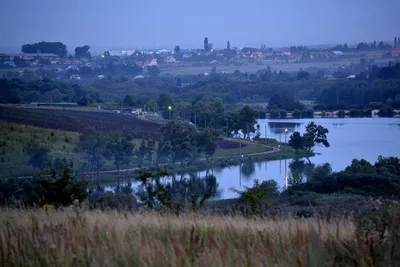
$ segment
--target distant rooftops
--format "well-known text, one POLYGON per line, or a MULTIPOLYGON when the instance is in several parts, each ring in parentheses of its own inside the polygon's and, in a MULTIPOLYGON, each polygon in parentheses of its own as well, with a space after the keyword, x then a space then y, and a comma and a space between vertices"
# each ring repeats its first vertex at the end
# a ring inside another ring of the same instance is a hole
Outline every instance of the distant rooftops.
POLYGON ((8 53, 3 55, 14 56, 14 57, 17 56, 30 56, 34 57, 35 56, 52 57, 58 57, 60 56, 52 53, 8 53))

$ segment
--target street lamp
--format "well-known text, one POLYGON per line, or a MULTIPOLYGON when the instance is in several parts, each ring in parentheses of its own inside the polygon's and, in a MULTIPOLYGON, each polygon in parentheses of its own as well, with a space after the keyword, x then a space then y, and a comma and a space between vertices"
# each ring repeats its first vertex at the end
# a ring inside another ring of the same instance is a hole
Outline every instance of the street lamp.
POLYGON ((169 114, 169 120, 171 120, 171 114, 172 106, 168 106, 169 114))
POLYGON ((285 129, 285 145, 286 143, 286 137, 288 130, 289 129, 285 129))

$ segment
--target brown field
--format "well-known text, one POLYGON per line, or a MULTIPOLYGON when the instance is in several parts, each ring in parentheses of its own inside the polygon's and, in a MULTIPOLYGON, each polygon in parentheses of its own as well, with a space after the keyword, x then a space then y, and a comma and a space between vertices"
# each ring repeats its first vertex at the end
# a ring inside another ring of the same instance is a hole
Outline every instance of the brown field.
POLYGON ((384 243, 373 243, 376 237, 370 236, 362 237, 357 235, 356 226, 351 220, 344 220, 295 219, 285 218, 274 220, 257 218, 249 219, 241 217, 191 214, 178 217, 170 215, 121 213, 92 211, 30 211, 2 210, 0 218, 0 266, 7 266, 208 266, 301 266, 314 267, 329 266, 399 266, 399 233, 388 230, 384 243))
POLYGON ((157 134, 160 124, 138 119, 136 116, 132 115, 119 114, 104 112, 83 111, 54 109, 26 108, 0 107, 0 120, 9 122, 36 126, 44 128, 61 130, 79 132, 84 132, 90 129, 92 129, 98 132, 115 132, 119 131, 125 134, 129 134, 136 138, 146 138, 155 136, 157 134))

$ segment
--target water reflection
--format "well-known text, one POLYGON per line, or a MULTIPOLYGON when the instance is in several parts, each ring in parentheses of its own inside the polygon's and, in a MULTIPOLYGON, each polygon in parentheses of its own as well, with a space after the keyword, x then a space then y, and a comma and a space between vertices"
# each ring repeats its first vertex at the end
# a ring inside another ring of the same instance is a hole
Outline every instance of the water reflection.
POLYGON ((241 170, 240 170, 242 175, 247 179, 245 180, 250 180, 254 174, 255 172, 255 162, 248 161, 244 161, 241 165, 241 170))
MULTIPOLYGON (((197 196, 198 200, 202 198, 205 194, 210 193, 211 197, 219 199, 222 193, 213 170, 211 169, 202 172, 195 172, 184 174, 178 174, 167 177, 161 177, 162 184, 170 186, 172 194, 173 200, 182 203, 188 203, 192 200, 194 196, 197 196)), ((146 194, 146 186, 137 181, 133 181, 130 179, 125 181, 118 180, 115 186, 107 186, 104 188, 108 191, 112 191, 116 193, 132 194, 138 196, 142 196, 146 194)))
POLYGON ((307 181, 311 179, 315 165, 309 161, 306 162, 305 160, 301 159, 295 159, 290 162, 289 165, 288 184, 288 185, 292 185, 302 183, 307 181))
POLYGON ((268 122, 268 126, 271 133, 276 134, 284 134, 286 128, 288 131, 288 133, 292 133, 297 130, 295 129, 301 126, 301 123, 287 122, 268 122))

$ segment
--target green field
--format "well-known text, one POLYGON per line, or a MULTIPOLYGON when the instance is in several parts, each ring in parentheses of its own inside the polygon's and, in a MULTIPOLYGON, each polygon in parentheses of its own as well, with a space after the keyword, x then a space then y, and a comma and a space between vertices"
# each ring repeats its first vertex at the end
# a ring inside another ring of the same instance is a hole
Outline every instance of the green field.
POLYGON ((239 156, 241 150, 241 153, 245 155, 250 154, 267 152, 273 150, 271 149, 273 148, 269 147, 262 146, 258 144, 248 142, 244 141, 243 144, 242 149, 239 148, 225 149, 218 148, 215 154, 215 157, 226 157, 239 156))
POLYGON ((76 162, 81 160, 79 156, 73 151, 79 139, 80 134, 75 132, 60 131, 51 129, 47 129, 19 124, 13 124, 0 121, 0 176, 33 174, 34 169, 28 162, 30 157, 26 151, 26 147, 31 144, 49 149, 49 156, 53 161, 57 158, 74 158, 76 162))
MULTIPOLYGON (((311 67, 320 68, 327 68, 334 65, 345 65, 356 64, 360 62, 359 57, 354 59, 349 59, 340 61, 324 62, 293 63, 277 64, 273 64, 267 63, 263 65, 259 65, 255 63, 250 63, 246 65, 238 66, 231 66, 217 65, 216 68, 217 72, 225 72, 232 73, 236 70, 239 70, 241 72, 254 73, 262 69, 269 67, 274 71, 281 71, 296 72, 300 69, 306 69, 311 67)), ((213 66, 209 65, 210 66, 193 66, 177 68, 161 68, 161 74, 184 75, 190 75, 206 73, 210 73, 213 66)), ((387 63, 394 59, 376 59, 374 63, 387 63)))

